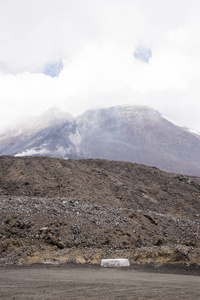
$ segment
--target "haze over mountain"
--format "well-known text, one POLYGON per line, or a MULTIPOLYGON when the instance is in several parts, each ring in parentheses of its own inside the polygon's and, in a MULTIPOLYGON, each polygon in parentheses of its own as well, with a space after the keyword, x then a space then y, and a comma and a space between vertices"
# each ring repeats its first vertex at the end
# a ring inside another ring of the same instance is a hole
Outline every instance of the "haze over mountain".
POLYGON ((0 155, 27 156, 45 156, 76 159, 83 158, 98 158, 111 160, 128 161, 157 167, 165 171, 200 176, 200 136, 176 125, 167 120, 157 111, 148 107, 142 106, 117 106, 112 108, 90 110, 76 118, 66 113, 60 112, 58 109, 54 108, 37 118, 32 120, 25 125, 3 132, 0 136, 0 155))

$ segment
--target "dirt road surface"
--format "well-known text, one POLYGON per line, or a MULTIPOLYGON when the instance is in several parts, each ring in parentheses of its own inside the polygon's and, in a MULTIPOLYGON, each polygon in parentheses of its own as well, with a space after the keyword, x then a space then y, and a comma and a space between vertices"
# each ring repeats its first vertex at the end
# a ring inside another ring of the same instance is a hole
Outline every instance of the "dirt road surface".
POLYGON ((158 273, 137 271, 131 268, 108 268, 77 266, 58 267, 54 266, 35 266, 27 267, 0 267, 0 297, 2 300, 7 299, 24 300, 35 299, 39 300, 54 299, 77 299, 75 300, 84 299, 110 299, 135 299, 139 300, 146 299, 163 300, 168 299, 195 300, 200 299, 200 276, 158 273))

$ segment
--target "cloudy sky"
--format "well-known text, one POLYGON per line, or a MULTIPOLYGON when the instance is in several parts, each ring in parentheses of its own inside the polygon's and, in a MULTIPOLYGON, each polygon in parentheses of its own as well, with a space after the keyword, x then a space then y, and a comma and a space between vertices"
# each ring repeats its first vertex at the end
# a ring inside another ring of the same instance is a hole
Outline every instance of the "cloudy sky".
POLYGON ((39 115, 55 105, 76 116, 88 109, 124 104, 148 105, 158 110, 165 116, 174 122, 200 132, 200 0, 194 0, 25 0, 0 0, 0 127, 16 119, 31 115, 39 115))

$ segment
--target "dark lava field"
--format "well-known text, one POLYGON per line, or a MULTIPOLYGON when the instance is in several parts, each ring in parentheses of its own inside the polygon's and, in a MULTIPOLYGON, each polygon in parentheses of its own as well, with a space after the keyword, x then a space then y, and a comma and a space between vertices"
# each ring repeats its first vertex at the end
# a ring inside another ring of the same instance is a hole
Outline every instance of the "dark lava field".
POLYGON ((152 263, 157 265, 168 264, 178 264, 187 266, 200 265, 200 237, 199 233, 200 221, 200 178, 182 175, 166 173, 156 168, 132 163, 91 159, 83 160, 67 160, 43 157, 22 157, 0 156, 0 265, 15 264, 21 265, 36 263, 62 263, 69 262, 99 264, 102 258, 128 257, 132 264, 139 264, 152 263))

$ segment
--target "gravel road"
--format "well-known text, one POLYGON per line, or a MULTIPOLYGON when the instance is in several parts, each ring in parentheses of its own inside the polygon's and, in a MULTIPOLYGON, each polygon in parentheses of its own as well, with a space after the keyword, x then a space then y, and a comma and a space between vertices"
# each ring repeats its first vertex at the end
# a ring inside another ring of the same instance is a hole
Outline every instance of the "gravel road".
POLYGON ((152 299, 157 300, 174 299, 189 300, 200 299, 200 278, 199 276, 145 272, 138 271, 131 268, 115 268, 110 269, 91 266, 92 267, 78 266, 66 266, 64 267, 43 265, 43 266, 36 265, 29 267, 0 267, 0 297, 2 300, 7 299, 24 300, 35 299, 39 300, 54 299, 70 299, 99 299, 97 300, 106 299, 135 299, 139 300, 144 299, 152 299))

